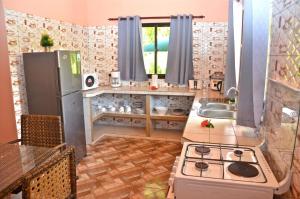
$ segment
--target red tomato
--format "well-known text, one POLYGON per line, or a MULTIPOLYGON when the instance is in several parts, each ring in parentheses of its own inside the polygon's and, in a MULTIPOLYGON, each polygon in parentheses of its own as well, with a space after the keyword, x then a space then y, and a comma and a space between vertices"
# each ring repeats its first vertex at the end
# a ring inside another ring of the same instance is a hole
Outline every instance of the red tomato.
POLYGON ((209 121, 207 120, 205 120, 201 122, 201 126, 204 127, 208 126, 209 125, 209 121))

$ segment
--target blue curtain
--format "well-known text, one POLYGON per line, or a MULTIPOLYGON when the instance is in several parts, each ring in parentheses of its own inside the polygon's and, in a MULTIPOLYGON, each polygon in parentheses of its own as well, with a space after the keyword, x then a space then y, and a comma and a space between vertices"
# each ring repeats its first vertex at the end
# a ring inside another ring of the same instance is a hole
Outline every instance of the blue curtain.
POLYGON ((271 4, 269 0, 264 1, 258 0, 245 0, 244 3, 243 40, 242 38, 241 66, 240 65, 239 88, 238 107, 237 116, 237 124, 252 127, 259 127, 264 105, 264 96, 266 73, 268 52, 269 40, 269 17, 271 4))
POLYGON ((142 45, 142 34, 140 18, 137 16, 132 17, 119 18, 118 23, 118 64, 122 80, 143 81, 147 80, 147 77, 144 64, 142 45))
MULTIPOLYGON (((225 70, 224 89, 226 91, 232 87, 236 87, 236 80, 235 61, 235 51, 234 38, 234 34, 233 7, 233 1, 236 1, 234 0, 229 0, 228 15, 228 30, 227 57, 227 62, 225 70)), ((231 92, 228 97, 233 98, 234 96, 233 92, 231 92)), ((223 94, 226 95, 226 92, 223 94)))
POLYGON ((193 79, 193 63, 192 56, 193 52, 192 39, 192 15, 181 15, 183 16, 178 15, 177 17, 172 17, 170 27, 170 38, 169 42, 168 55, 166 75, 166 82, 170 83, 183 85, 187 84, 189 79, 193 79))

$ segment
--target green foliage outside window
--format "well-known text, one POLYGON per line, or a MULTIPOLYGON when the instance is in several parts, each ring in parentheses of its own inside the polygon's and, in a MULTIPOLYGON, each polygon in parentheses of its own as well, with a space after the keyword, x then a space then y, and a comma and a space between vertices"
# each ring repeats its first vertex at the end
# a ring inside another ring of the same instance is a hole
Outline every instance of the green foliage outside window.
POLYGON ((145 66, 147 74, 165 74, 166 72, 166 68, 168 52, 168 47, 170 31, 170 27, 165 25, 160 27, 160 24, 155 24, 145 27, 143 27, 143 40, 144 58, 145 66), (155 59, 156 61, 156 66, 155 63, 155 59), (156 29, 156 34, 155 32, 156 29), (155 44, 156 41, 156 46, 155 44))

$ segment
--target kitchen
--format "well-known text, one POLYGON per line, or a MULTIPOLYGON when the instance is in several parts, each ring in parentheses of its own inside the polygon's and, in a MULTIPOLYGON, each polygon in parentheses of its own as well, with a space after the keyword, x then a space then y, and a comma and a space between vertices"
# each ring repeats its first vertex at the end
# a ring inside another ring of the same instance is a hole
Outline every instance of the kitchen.
MULTIPOLYGON (((57 115, 61 117, 63 139, 66 144, 75 146, 76 168, 76 197, 83 198, 199 198, 200 194, 204 198, 300 198, 299 133, 300 82, 299 69, 299 0, 247 1, 230 0, 218 1, 153 1, 149 2, 131 1, 53 1, 47 4, 35 0, 17 1, 2 0, 1 5, 1 65, 1 77, 3 81, 1 99, 5 99, 1 105, 0 140, 3 144, 22 137, 22 114, 57 115), (42 33, 51 42, 48 48, 41 45, 42 33), (76 97, 77 93, 82 93, 82 97, 76 97)), ((17 197, 23 194, 19 192, 8 197, 17 197)), ((1 190, 6 183, 4 179, 0 184, 1 190)))

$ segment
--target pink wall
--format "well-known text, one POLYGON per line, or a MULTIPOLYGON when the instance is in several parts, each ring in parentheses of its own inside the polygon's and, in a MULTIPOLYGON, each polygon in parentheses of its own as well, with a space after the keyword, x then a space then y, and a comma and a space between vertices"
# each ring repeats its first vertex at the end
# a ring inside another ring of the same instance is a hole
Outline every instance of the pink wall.
POLYGON ((12 140, 16 139, 17 133, 16 134, 15 117, 13 103, 10 73, 8 55, 7 41, 6 39, 5 22, 2 1, 0 0, 0 58, 0 81, 1 79, 0 88, 0 125, 0 143, 3 143, 12 140))
POLYGON ((3 0, 4 6, 6 8, 22 12, 65 21, 85 25, 102 25, 115 23, 107 21, 108 18, 113 17, 133 15, 148 16, 174 15, 181 14, 205 15, 204 21, 227 21, 227 9, 228 0, 53 0, 49 1, 35 0, 3 0))
POLYGON ((107 21, 108 18, 113 17, 132 15, 149 16, 162 16, 166 15, 187 14, 189 13, 195 15, 205 15, 204 21, 227 21, 228 0, 88 0, 87 9, 87 20, 89 25, 109 24, 114 23, 107 21))
POLYGON ((83 25, 87 24, 86 17, 86 0, 47 0, 49 1, 41 0, 3 0, 4 8, 10 9, 21 12, 50 18, 64 21, 78 24, 83 25))

